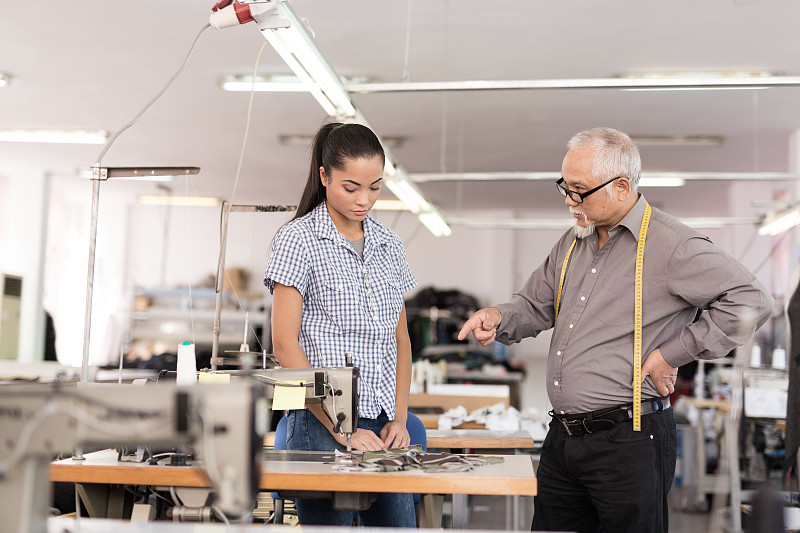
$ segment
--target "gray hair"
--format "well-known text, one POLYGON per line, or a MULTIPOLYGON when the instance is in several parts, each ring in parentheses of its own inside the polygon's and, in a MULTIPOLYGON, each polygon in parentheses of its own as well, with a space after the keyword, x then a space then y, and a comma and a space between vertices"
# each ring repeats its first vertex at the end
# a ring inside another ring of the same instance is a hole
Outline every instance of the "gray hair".
MULTIPOLYGON (((573 136, 567 144, 568 149, 591 150, 595 153, 592 171, 592 176, 602 182, 617 176, 623 176, 629 179, 633 191, 637 191, 641 169, 641 158, 637 147, 628 135, 615 129, 604 127, 598 127, 581 131, 573 136)), ((611 197, 613 182, 604 188, 611 197)))

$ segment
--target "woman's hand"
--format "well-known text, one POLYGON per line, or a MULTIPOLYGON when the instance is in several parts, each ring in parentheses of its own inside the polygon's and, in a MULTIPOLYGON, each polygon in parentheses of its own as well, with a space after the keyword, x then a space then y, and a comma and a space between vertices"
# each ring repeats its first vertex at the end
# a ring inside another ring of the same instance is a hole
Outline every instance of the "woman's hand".
POLYGON ((410 437, 406 427, 405 421, 401 421, 396 419, 388 422, 380 431, 380 436, 384 448, 400 448, 408 446, 410 443, 410 437))
MULTIPOLYGON (((356 428, 356 432, 352 434, 351 441, 352 449, 371 451, 378 451, 386 448, 382 440, 372 431, 360 428, 356 428)), ((345 434, 333 433, 334 438, 343 446, 347 446, 347 440, 345 434)))

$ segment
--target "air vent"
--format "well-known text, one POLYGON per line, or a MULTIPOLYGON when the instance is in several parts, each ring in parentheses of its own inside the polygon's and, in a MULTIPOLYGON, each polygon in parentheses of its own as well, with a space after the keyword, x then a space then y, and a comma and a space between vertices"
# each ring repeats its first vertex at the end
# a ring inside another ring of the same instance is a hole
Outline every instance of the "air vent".
POLYGON ((4 286, 3 295, 8 296, 21 297, 22 283, 22 277, 6 276, 4 278, 4 286))

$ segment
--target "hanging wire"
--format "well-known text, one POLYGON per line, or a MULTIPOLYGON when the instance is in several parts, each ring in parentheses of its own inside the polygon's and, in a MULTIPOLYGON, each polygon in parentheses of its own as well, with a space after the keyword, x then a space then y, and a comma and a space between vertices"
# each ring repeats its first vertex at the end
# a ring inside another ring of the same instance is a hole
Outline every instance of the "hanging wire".
MULTIPOLYGON (((255 83, 258 65, 263 50, 268 43, 265 40, 260 46, 253 65, 252 82, 246 117, 245 128, 233 185, 226 210, 225 215, 221 220, 229 220, 231 209, 235 199, 242 168, 250 128, 255 90, 255 83)), ((235 288, 228 275, 222 267, 225 250, 227 230, 227 226, 221 226, 219 248, 219 252, 217 264, 217 272, 222 271, 222 275, 228 280, 231 291, 236 299, 240 309, 244 309, 235 288)), ((259 347, 263 350, 260 342, 256 336, 259 347)), ((249 325, 250 329, 255 333, 251 325, 249 325)))
POLYGON ((183 62, 179 68, 156 95, 142 108, 132 120, 113 134, 104 147, 96 159, 96 164, 99 166, 104 156, 111 146, 120 135, 129 128, 134 125, 153 103, 158 100, 173 83, 182 72, 187 64, 193 52, 200 37, 206 29, 210 28, 210 24, 206 23, 196 36, 183 62))
MULTIPOLYGON (((189 305, 189 309, 191 329, 191 334, 192 344, 195 345, 195 330, 193 310, 193 305, 192 286, 191 282, 187 277, 187 281, 189 299, 188 303, 189 305)), ((191 236, 191 225, 189 219, 189 207, 187 206, 184 211, 185 233, 186 238, 184 242, 189 242, 188 236, 191 236)), ((189 197, 189 177, 188 174, 185 178, 185 195, 189 197)))
MULTIPOLYGON (((459 134, 457 152, 457 172, 462 173, 464 172, 464 141, 465 135, 464 120, 462 116, 459 125, 459 134)), ((463 191, 464 185, 463 181, 457 182, 456 195, 456 208, 459 213, 462 211, 463 205, 463 191)))
POLYGON ((409 61, 410 51, 411 23, 412 0, 408 0, 408 2, 406 32, 405 46, 402 79, 402 81, 406 82, 410 81, 409 61))
POLYGON ((441 128, 440 151, 440 160, 439 165, 441 174, 447 172, 446 158, 447 142, 447 133, 448 121, 447 117, 448 113, 448 95, 445 91, 442 96, 442 107, 441 128))
POLYGON ((778 249, 792 232, 790 231, 786 231, 776 240, 771 248, 769 253, 759 265, 751 271, 756 276, 764 266, 769 263, 772 257, 778 249))
POLYGON ((754 159, 753 164, 754 172, 759 172, 760 149, 759 140, 759 105, 758 98, 759 90, 753 90, 752 93, 753 115, 753 157, 754 159))
MULTIPOLYGON (((440 142, 440 173, 447 173, 446 166, 447 134, 448 122, 448 92, 444 91, 442 95, 441 139, 440 142)), ((445 2, 445 11, 443 33, 444 33, 443 54, 442 58, 443 62, 443 71, 446 71, 448 55, 449 31, 449 22, 448 17, 447 2, 445 2)))

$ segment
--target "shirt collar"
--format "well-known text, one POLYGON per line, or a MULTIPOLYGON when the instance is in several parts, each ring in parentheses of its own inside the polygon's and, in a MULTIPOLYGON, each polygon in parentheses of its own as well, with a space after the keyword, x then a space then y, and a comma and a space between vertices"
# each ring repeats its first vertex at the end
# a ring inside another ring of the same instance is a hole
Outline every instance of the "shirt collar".
MULTIPOLYGON (((325 200, 323 201, 311 212, 314 223, 314 230, 318 239, 345 240, 334 224, 327 209, 325 200)), ((373 219, 368 215, 364 220, 363 226, 365 239, 365 252, 367 247, 384 244, 390 240, 391 234, 387 228, 373 219)))
POLYGON ((632 208, 629 210, 619 223, 617 227, 621 226, 627 228, 638 242, 640 230, 645 211, 646 201, 643 195, 639 194, 639 198, 632 208))

